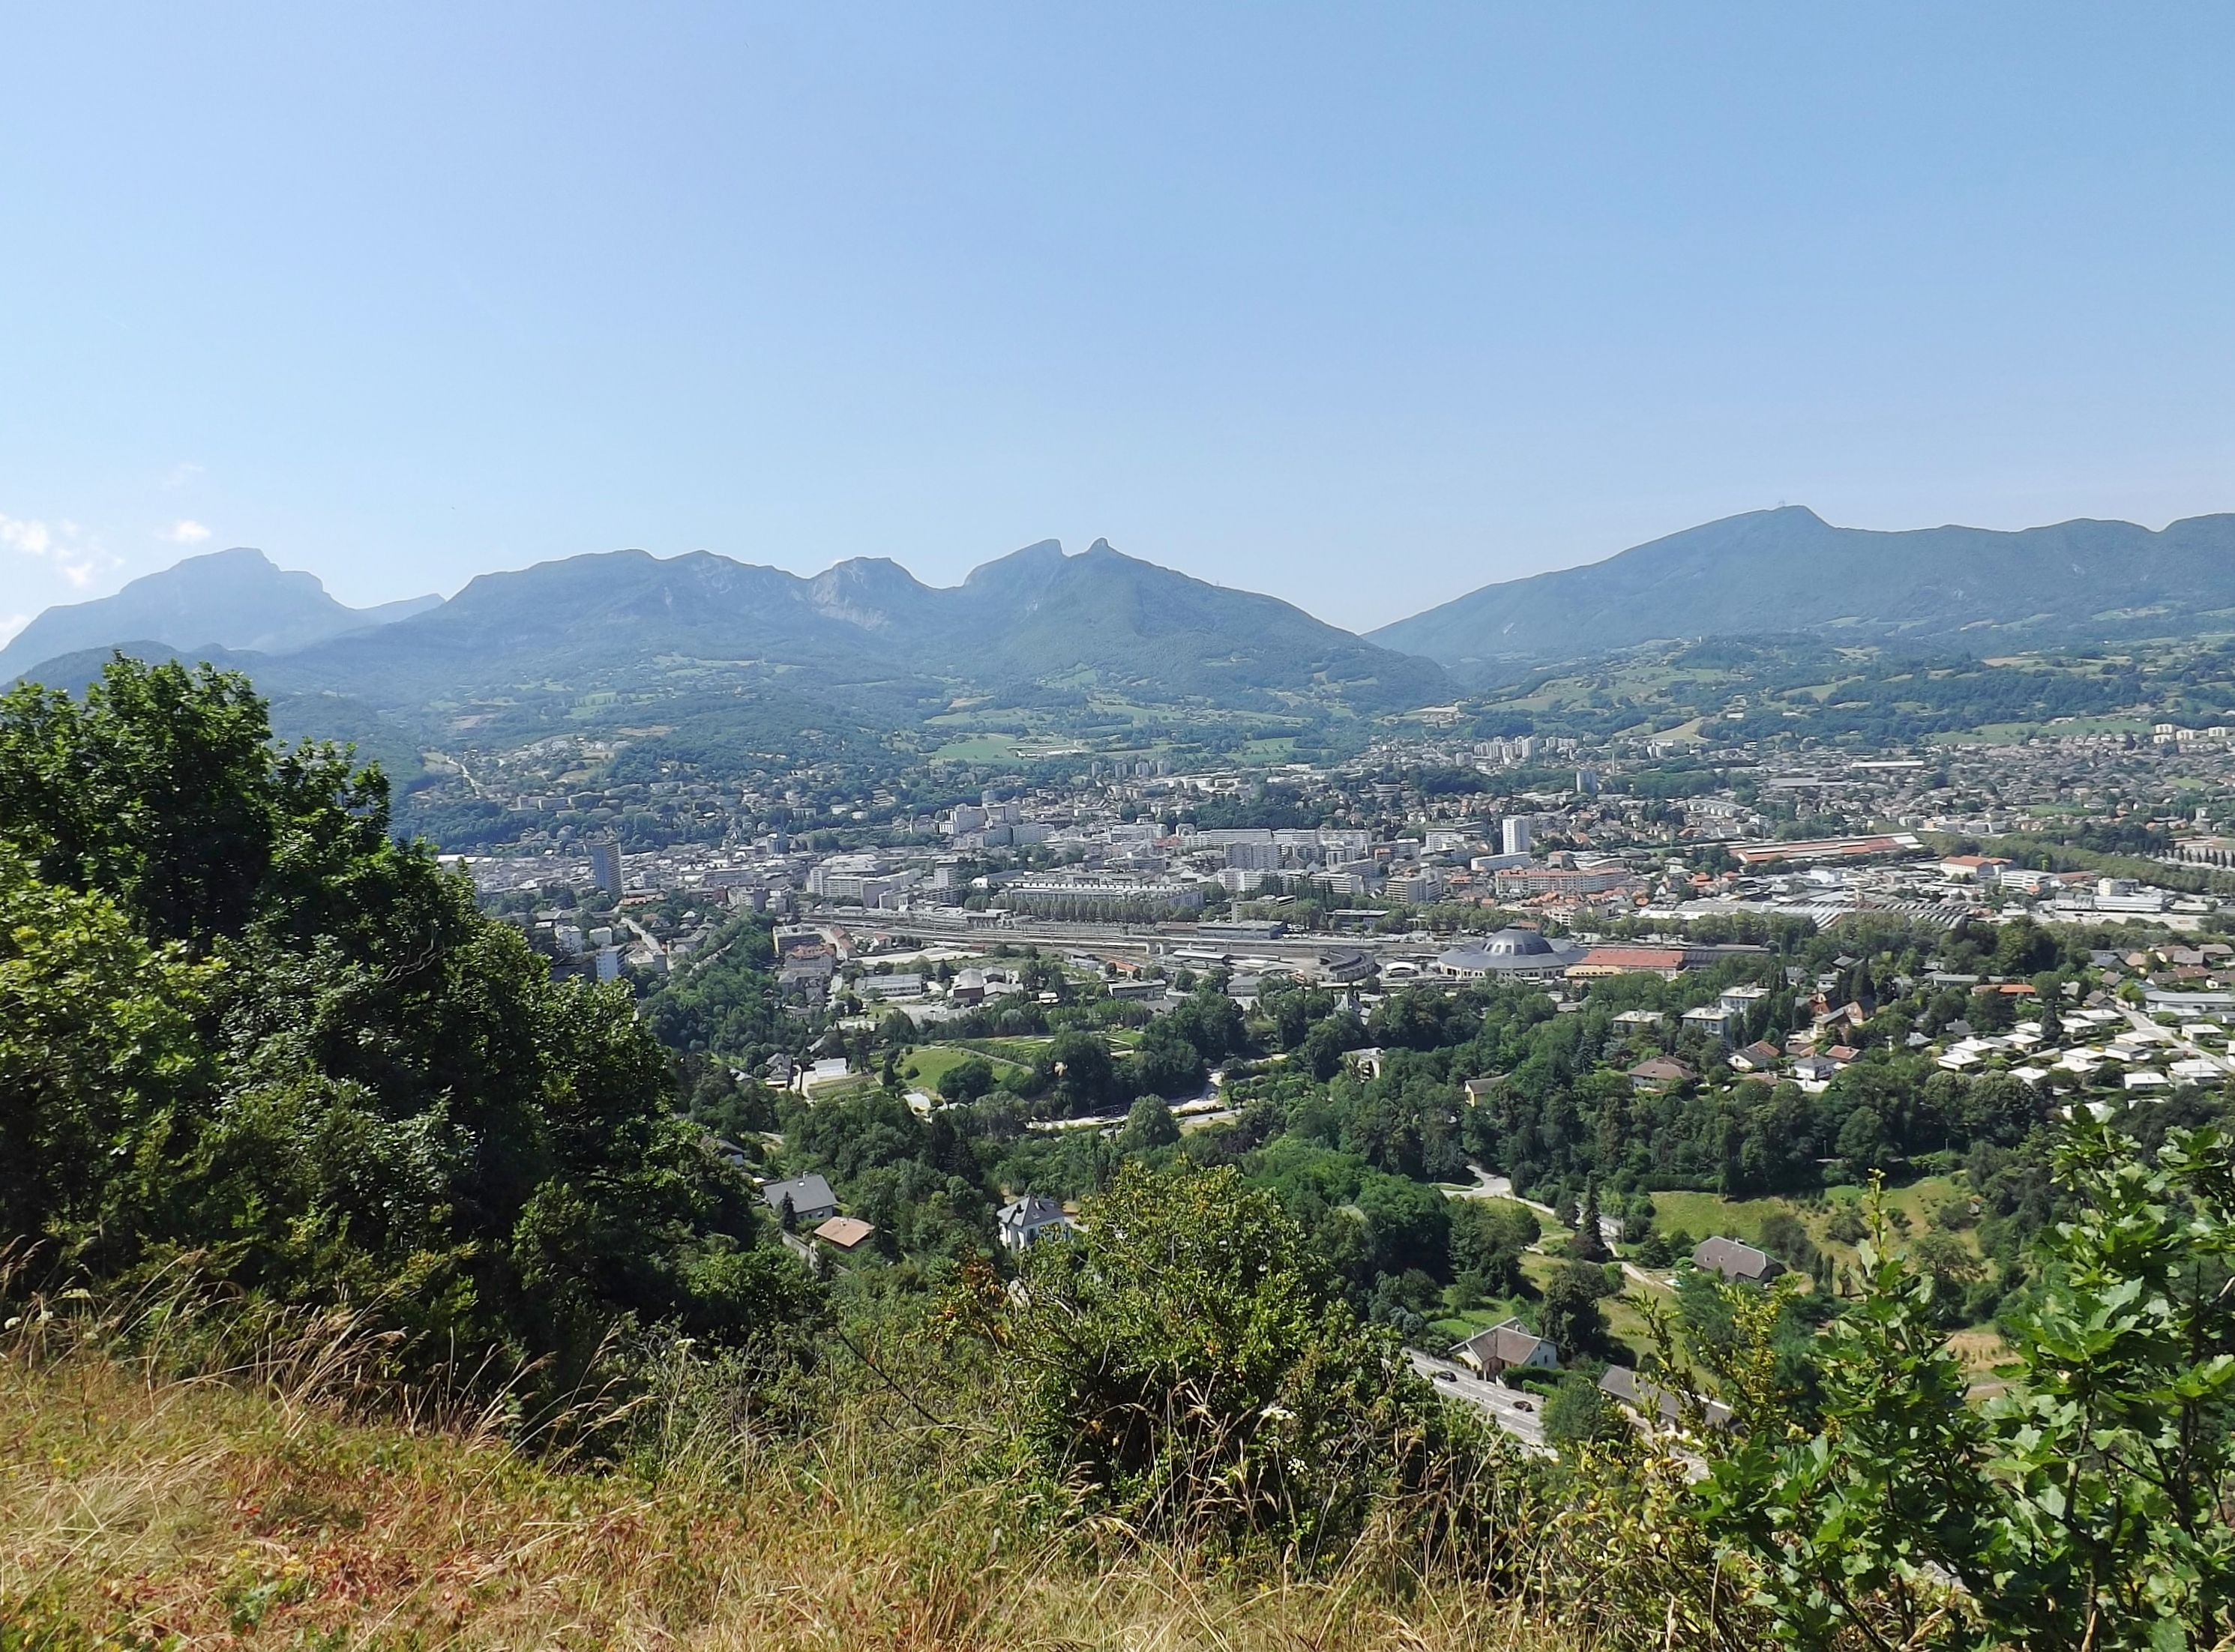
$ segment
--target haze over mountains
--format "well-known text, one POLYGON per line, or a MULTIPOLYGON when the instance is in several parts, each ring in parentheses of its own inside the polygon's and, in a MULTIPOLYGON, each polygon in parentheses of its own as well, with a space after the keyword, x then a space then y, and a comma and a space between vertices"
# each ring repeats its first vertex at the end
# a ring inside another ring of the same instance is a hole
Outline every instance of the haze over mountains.
POLYGON ((2235 514, 2177 520, 2159 532, 2124 521, 2081 519, 2013 532, 1952 526, 1895 532, 1835 527, 1801 506, 1734 516, 1661 539, 1597 563, 1491 585, 1367 634, 1370 642, 1434 659, 1467 677, 1499 660, 1570 656, 1668 638, 1821 632, 1868 641, 1895 637, 1990 650, 2096 637, 2178 635, 2235 627, 2235 514))
POLYGON ((0 682, 58 656, 129 642, 154 641, 183 650, 211 646, 269 653, 290 652, 348 632, 375 628, 437 607, 442 600, 435 594, 356 611, 334 599, 312 573, 279 570, 258 549, 235 548, 187 558, 168 569, 136 579, 110 597, 45 610, 0 651, 0 682))

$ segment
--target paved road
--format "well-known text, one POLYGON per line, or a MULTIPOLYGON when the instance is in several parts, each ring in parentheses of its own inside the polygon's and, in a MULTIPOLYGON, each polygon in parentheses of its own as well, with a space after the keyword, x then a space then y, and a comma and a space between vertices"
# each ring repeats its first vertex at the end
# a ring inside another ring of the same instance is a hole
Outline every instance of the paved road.
POLYGON ((2227 1055, 2207 1049, 2175 1029, 2167 1029, 2158 1025, 2151 1015, 2131 1006, 2120 1005, 2133 1026, 2155 1036, 2161 1036, 2172 1030, 2171 1043, 2184 1057, 2201 1059, 2212 1064, 2224 1075, 2235 1067, 2227 1055))
POLYGON ((1482 1379, 1465 1367, 1413 1350, 1406 1350, 1414 1368, 1449 1400, 1475 1406, 1527 1446, 1547 1451, 1540 1414, 1543 1397, 1482 1379))

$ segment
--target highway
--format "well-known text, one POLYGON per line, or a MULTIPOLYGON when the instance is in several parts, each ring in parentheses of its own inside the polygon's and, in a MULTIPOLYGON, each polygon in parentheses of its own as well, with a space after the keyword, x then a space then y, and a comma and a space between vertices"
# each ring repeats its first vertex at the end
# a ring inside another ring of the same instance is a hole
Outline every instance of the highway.
POLYGON ((1448 1399, 1476 1407, 1530 1449, 1549 1453, 1542 1424, 1543 1395, 1506 1387, 1494 1381, 1486 1381, 1465 1367, 1413 1350, 1406 1352, 1415 1369, 1448 1399))

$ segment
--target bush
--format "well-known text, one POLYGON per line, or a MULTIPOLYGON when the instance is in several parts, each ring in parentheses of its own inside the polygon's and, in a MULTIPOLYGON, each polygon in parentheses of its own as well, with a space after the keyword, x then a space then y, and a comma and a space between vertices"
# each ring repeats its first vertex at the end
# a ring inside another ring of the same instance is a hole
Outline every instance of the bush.
POLYGON ((2015 1645, 2046 1649, 2146 1649, 2222 1644, 2235 1629, 2235 1538, 2223 1515, 2235 1492, 2235 1360, 2223 1295, 2235 1240, 2235 1147, 2219 1129, 2169 1132, 2154 1163, 2082 1113, 2057 1151, 2056 1175, 2074 1214, 2048 1234, 2044 1285, 2030 1311, 2010 1315, 2009 1388, 1982 1407, 1971 1403, 1967 1374, 1944 1342, 1945 1282, 1889 1250, 1883 1220, 1862 1250, 1864 1296, 1829 1329, 1819 1359, 1824 1433, 1786 1444, 1779 1437, 1784 1408, 1762 1380, 1778 1291, 1734 1300, 1740 1357, 1723 1363, 1746 1434, 1727 1443, 1704 1489, 1703 1513, 1728 1552, 1752 1564, 1782 1639, 1802 1644, 2015 1645))
POLYGON ((1394 1337, 1358 1322, 1331 1273, 1272 1194, 1249 1186, 1229 1169, 1155 1172, 1128 1164, 1111 1192, 1085 1203, 1079 1243, 1032 1251, 1017 1300, 991 1297, 999 1340, 1011 1350, 1021 1437, 1038 1471, 1143 1535, 1189 1536, 1226 1555, 1269 1549, 1308 1569, 1339 1558, 1380 1499, 1405 1499, 1419 1522, 1449 1519, 1465 1489, 1504 1456, 1478 1427, 1448 1407, 1405 1365, 1394 1337))
POLYGON ((1624 1426, 1617 1410, 1590 1378, 1577 1373, 1568 1373, 1554 1386, 1543 1408, 1542 1420, 1547 1441, 1558 1447, 1610 1439, 1624 1426))

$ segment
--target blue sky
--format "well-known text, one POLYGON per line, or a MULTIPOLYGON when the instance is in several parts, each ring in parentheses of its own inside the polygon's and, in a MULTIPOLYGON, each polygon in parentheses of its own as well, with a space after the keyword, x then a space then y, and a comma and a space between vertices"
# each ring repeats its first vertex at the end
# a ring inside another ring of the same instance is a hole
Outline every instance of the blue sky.
POLYGON ((934 584, 1045 536, 1124 550, 1366 629, 1498 578, 1582 562, 1712 517, 1790 500, 1853 526, 2026 525, 2081 514, 2164 520, 2235 506, 2235 10, 2192 6, 1017 6, 104 3, 0 10, 0 626, 206 549, 254 544, 358 604, 458 586, 476 571, 623 545, 719 552, 809 571, 850 555, 892 555, 934 584))

